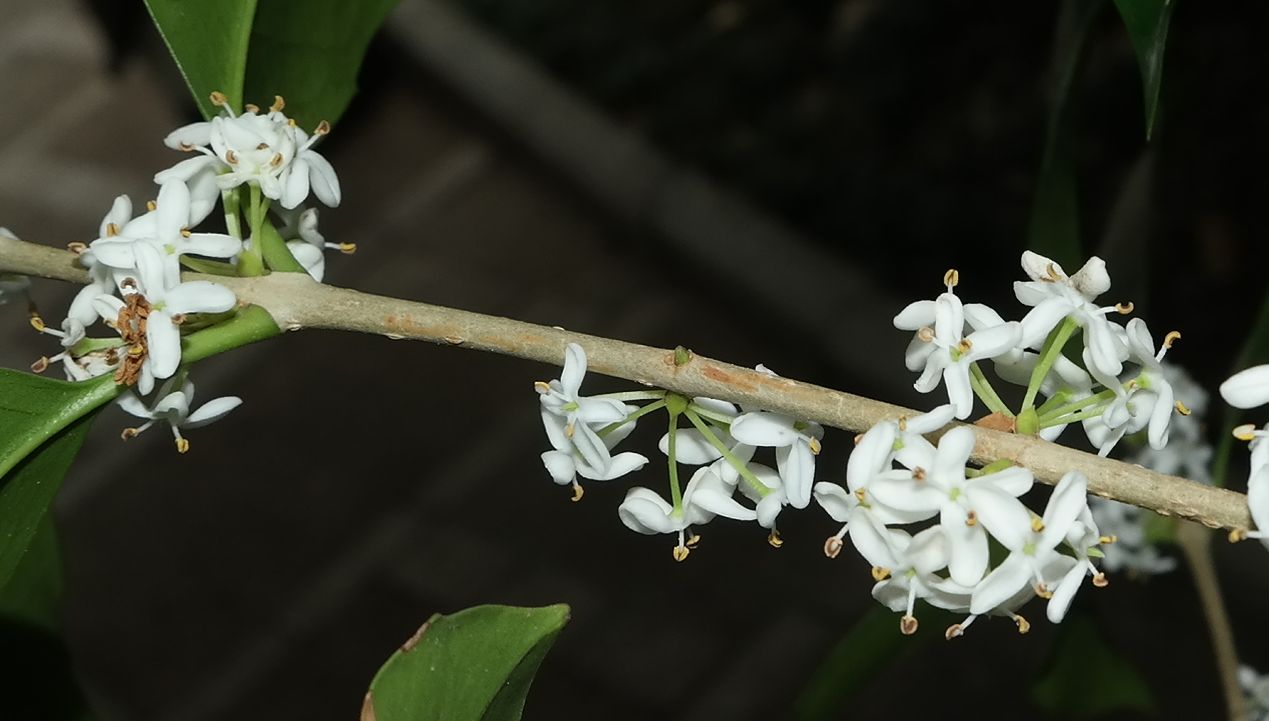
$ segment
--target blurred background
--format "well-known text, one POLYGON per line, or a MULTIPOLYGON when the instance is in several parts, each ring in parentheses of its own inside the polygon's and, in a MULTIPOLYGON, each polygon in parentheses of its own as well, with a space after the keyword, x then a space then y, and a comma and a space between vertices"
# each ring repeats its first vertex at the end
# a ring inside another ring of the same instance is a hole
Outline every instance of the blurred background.
MULTIPOLYGON (((1180 3, 1173 17, 1155 137, 1145 143, 1141 78, 1129 38, 1111 3, 932 3, 913 0, 536 0, 403 0, 371 47, 356 100, 320 149, 339 171, 345 202, 320 216, 327 240, 358 243, 356 256, 328 258, 327 282, 659 346, 686 345, 706 355, 908 405, 929 408, 900 362, 908 338, 889 323, 907 301, 936 296, 947 267, 961 270, 960 296, 1021 317, 1010 287, 1028 240, 1063 232, 1106 259, 1114 284, 1107 301, 1132 300, 1157 337, 1174 328, 1185 336, 1169 355, 1212 391, 1227 374, 1265 292, 1263 127, 1268 119, 1263 3, 1180 3), (1055 91, 1080 47, 1068 94, 1055 91)), ((667 538, 635 536, 615 513, 629 483, 663 488, 664 471, 654 463, 630 480, 589 486, 581 504, 550 482, 537 457, 547 447, 531 385, 558 369, 507 358, 370 337, 307 331, 209 360, 194 375, 201 399, 238 394, 246 403, 225 421, 190 433, 192 452, 179 457, 161 428, 123 445, 117 433, 135 421, 113 408, 99 417, 56 505, 66 571, 64 620, 68 650, 99 719, 354 719, 373 671, 428 615, 482 603, 571 604, 574 615, 534 683, 526 718, 739 719, 924 716, 948 701, 983 718, 1046 718, 1033 696, 1064 642, 1032 605, 1033 632, 1020 638, 1009 621, 981 622, 953 644, 940 638, 949 618, 923 608, 923 635, 880 641, 885 659, 848 700, 815 698, 806 685, 856 623, 874 609, 867 566, 849 553, 829 561, 819 549, 837 525, 816 509, 783 515, 784 549, 770 549, 760 528, 715 522, 687 563, 674 563, 667 538)), ((152 175, 182 158, 161 145, 167 131, 197 118, 186 89, 140 2, 0 0, 0 224, 37 243, 89 241, 116 194, 153 197, 152 175)), ((1121 718, 1216 718, 1221 700, 1196 597, 1184 567, 1170 574, 1083 589, 1067 625, 1094 630, 1146 680, 1155 706, 1121 718)), ((1261 600, 1269 590, 1262 547, 1217 543, 1217 557, 1245 660, 1269 671, 1261 600)), ((53 345, 29 330, 21 308, 0 307, 0 362, 21 369, 53 345)), ((850 436, 829 431, 817 477, 842 481, 850 436)), ((34 293, 46 317, 61 318, 72 289, 38 281, 34 293)), ((629 447, 650 455, 660 428, 641 428, 629 447)), ((588 391, 623 390, 624 384, 592 376, 588 391)), ((1239 453, 1230 485, 1243 485, 1239 453)))

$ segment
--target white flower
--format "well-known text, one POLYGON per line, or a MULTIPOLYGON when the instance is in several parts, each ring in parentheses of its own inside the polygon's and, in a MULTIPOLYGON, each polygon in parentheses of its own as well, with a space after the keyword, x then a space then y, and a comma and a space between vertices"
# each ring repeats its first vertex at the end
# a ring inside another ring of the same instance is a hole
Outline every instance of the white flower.
POLYGON ((872 495, 883 504, 900 511, 917 513, 938 512, 941 526, 949 538, 951 557, 948 565, 952 580, 965 587, 975 586, 982 578, 988 566, 988 532, 1029 525, 1027 513, 1016 498, 1030 489, 1033 479, 1030 471, 1017 466, 967 479, 965 467, 975 442, 973 430, 960 425, 944 434, 936 448, 919 436, 910 438, 896 458, 912 470, 911 478, 883 477, 872 483, 872 495))
POLYGON ((1247 711, 1247 721, 1269 721, 1269 676, 1262 676, 1253 668, 1244 664, 1239 666, 1237 674, 1238 680, 1246 699, 1247 711))
POLYGON ((1083 328, 1090 367, 1107 376, 1118 376, 1127 357, 1127 349, 1105 316, 1112 311, 1122 311, 1118 306, 1100 307, 1091 301, 1110 288, 1110 280, 1102 260, 1094 255, 1075 275, 1068 278, 1059 265, 1043 256, 1027 251, 1022 255, 1022 267, 1032 280, 1014 282, 1015 295, 1020 302, 1033 308, 1022 320, 1022 346, 1039 349, 1047 336, 1064 318, 1071 317, 1083 328))
POLYGON ((1075 553, 1075 562, 1063 576, 1054 589, 1046 610, 1047 616, 1051 622, 1058 623, 1062 621, 1076 592, 1087 575, 1092 575, 1094 587, 1103 587, 1108 586, 1108 581, 1092 562, 1091 557, 1103 555, 1096 547, 1105 540, 1101 535, 1089 509, 1086 504, 1080 511, 1079 518, 1071 525, 1064 542, 1075 553))
POLYGON ((924 325, 918 327, 917 341, 925 341, 928 351, 910 345, 905 363, 912 369, 923 367, 922 374, 914 384, 915 389, 923 393, 931 392, 943 381, 957 418, 964 419, 972 413, 974 396, 970 379, 971 363, 1009 353, 1020 343, 1022 331, 1019 323, 1013 322, 974 331, 965 337, 965 313, 961 301, 950 291, 939 295, 935 301, 919 301, 908 306, 895 317, 894 324, 901 329, 910 329, 914 323, 927 320, 932 313, 934 326, 924 325))
POLYGON ((356 251, 356 245, 348 243, 341 244, 328 242, 318 229, 318 211, 315 207, 301 210, 281 211, 279 215, 285 224, 279 230, 280 236, 286 240, 286 244, 292 255, 312 278, 320 282, 324 279, 325 263, 324 250, 329 249, 337 250, 348 255, 356 251))
POLYGON ((141 427, 124 429, 123 436, 125 440, 134 437, 149 428, 156 422, 164 422, 170 425, 178 452, 183 453, 188 452, 190 444, 181 433, 181 428, 190 429, 200 427, 219 420, 243 402, 236 396, 219 397, 208 402, 191 412, 190 408, 194 398, 194 384, 186 380, 180 390, 162 393, 152 406, 147 406, 141 398, 132 392, 124 392, 117 399, 121 408, 130 414, 147 420, 141 427))
POLYGON ((1238 372, 1222 383, 1219 390, 1222 397, 1229 405, 1242 409, 1254 408, 1269 403, 1269 363, 1248 368, 1238 372))
POLYGON ((766 411, 754 411, 739 415, 730 425, 730 435, 742 444, 758 447, 776 447, 777 467, 789 504, 796 508, 805 508, 809 503, 814 482, 815 458, 821 448, 820 439, 823 435, 823 428, 817 423, 799 421, 789 416, 766 411))
MULTIPOLYGON (((1176 559, 1162 555, 1156 545, 1148 541, 1146 531, 1146 512, 1135 506, 1107 499, 1089 498, 1090 508, 1097 526, 1103 533, 1116 539, 1114 543, 1106 545, 1103 550, 1104 556, 1102 565, 1107 571, 1116 572, 1121 570, 1146 575, 1160 574, 1176 569, 1176 559)), ((1174 440, 1169 448, 1176 444, 1174 440)))
POLYGON ((753 521, 757 515, 754 510, 746 508, 732 498, 734 488, 723 481, 711 466, 697 469, 683 494, 681 506, 677 509, 659 495, 647 488, 635 487, 630 489, 617 512, 622 521, 630 530, 649 535, 667 533, 677 534, 678 541, 673 553, 675 560, 684 561, 699 538, 694 534, 688 536, 692 526, 706 523, 718 515, 745 521, 753 521))

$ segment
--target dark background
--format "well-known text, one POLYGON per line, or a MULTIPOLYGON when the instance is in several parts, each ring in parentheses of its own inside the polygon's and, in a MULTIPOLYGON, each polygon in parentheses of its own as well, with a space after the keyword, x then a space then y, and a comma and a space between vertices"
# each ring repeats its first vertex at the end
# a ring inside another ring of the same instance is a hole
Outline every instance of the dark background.
MULTIPOLYGON (((798 243, 766 247, 772 278, 731 270, 729 236, 675 237, 658 219, 664 203, 614 211, 607 188, 631 177, 615 172, 587 182, 517 133, 515 118, 486 111, 418 49, 416 19, 433 3, 406 0, 371 49, 358 98, 321 148, 340 174, 346 202, 321 214, 327 239, 359 243, 357 256, 328 258, 328 282, 661 346, 681 345, 741 364, 765 363, 785 375, 917 406, 900 359, 906 340, 888 321, 908 301, 935 295, 946 267, 961 269, 961 295, 1019 316, 1011 291, 1027 236, 1052 96, 1060 3, 786 2, 464 0, 464 16, 515 49, 519 62, 547 74, 668 160, 665 187, 691 173, 798 243)), ((573 617, 534 685, 528 718, 780 719, 829 650, 873 604, 865 564, 849 554, 829 562, 819 546, 837 527, 818 510, 783 515, 784 549, 770 550, 759 528, 718 522, 704 529, 705 543, 682 565, 670 560, 670 539, 633 535, 614 513, 629 483, 593 484, 577 506, 542 471, 537 455, 546 448, 530 384, 557 370, 504 358, 370 337, 306 332, 208 361, 194 374, 201 398, 238 394, 246 403, 221 424, 191 432, 192 452, 178 457, 161 428, 121 445, 122 412, 103 413, 57 505, 67 574, 65 620, 69 649, 101 719, 354 718, 373 670, 429 615, 481 603, 572 604, 573 617)), ((1262 224, 1265 6, 1182 1, 1173 19, 1156 138, 1144 143, 1140 78, 1128 37, 1109 2, 1095 20, 1075 87, 1071 126, 1083 248, 1107 258, 1115 285, 1107 301, 1132 299, 1158 336, 1175 327, 1185 335, 1170 355, 1212 390, 1227 373, 1265 290, 1262 224)), ((151 174, 181 159, 160 145, 165 132, 195 117, 181 80, 139 3, 0 3, 0 222, 28 239, 57 245, 90 239, 115 194, 152 195, 151 174)), ((915 718, 955 705, 987 718, 1039 717, 1029 691, 1047 664, 1056 634, 1035 605, 1032 633, 1020 639, 1008 621, 981 622, 956 643, 916 639, 840 715, 915 718)), ((1184 570, 1143 581, 1115 576, 1108 590, 1083 589, 1072 615, 1096 627, 1150 682, 1159 718, 1213 718, 1221 700, 1196 599, 1184 570)), ((1218 562, 1246 661, 1269 669, 1259 600, 1269 588, 1260 547, 1217 545, 1218 562)), ((50 349, 6 306, 0 359, 17 368, 50 349)), ((842 481, 848 435, 830 431, 817 477, 842 481)), ((68 290, 43 282, 35 294, 49 317, 64 310, 68 290)), ((577 138, 579 153, 606 153, 561 116, 559 138, 577 138)), ((649 454, 660 429, 647 427, 629 445, 649 454)), ((660 489, 663 472, 650 465, 631 482, 660 489)), ((919 610, 936 638, 945 618, 919 610)), ((626 387, 595 376, 592 392, 626 387)), ((707 229, 712 211, 691 206, 707 229)))

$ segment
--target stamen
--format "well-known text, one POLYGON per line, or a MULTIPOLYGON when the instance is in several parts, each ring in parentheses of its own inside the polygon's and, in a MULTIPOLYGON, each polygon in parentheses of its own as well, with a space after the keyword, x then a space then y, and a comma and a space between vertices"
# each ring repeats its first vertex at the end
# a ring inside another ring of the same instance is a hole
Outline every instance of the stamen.
POLYGON ((272 157, 270 161, 270 166, 275 168, 280 166, 283 162, 284 159, 282 154, 279 152, 272 157))
POLYGON ((329 122, 325 120, 321 120, 314 130, 314 136, 323 136, 327 134, 331 131, 331 126, 329 122))
POLYGON ((258 114, 260 109, 258 105, 252 103, 244 104, 244 110, 252 114, 258 114))
POLYGON ((1092 576, 1092 583, 1094 587, 1103 588, 1109 585, 1109 581, 1104 573, 1099 572, 1092 576))
POLYGON ((774 548, 780 548, 785 544, 778 531, 779 530, 772 529, 767 540, 769 544, 774 548))
POLYGON ((223 107, 228 105, 228 99, 221 91, 214 91, 210 93, 210 100, 213 105, 217 107, 223 107))
POLYGON ((1181 400, 1177 400, 1174 405, 1176 411, 1183 416, 1191 416, 1191 411, 1181 400))
POLYGON ((42 333, 46 332, 47 328, 41 317, 37 315, 32 315, 30 318, 30 325, 38 332, 42 333))
POLYGON ((233 165, 238 163, 238 159, 237 156, 232 149, 226 149, 225 159, 228 164, 233 165))
POLYGON ((175 445, 178 453, 183 454, 187 453, 190 447, 189 441, 183 437, 178 436, 175 440, 175 445))
POLYGON ((80 255, 87 251, 88 247, 85 243, 79 242, 70 242, 66 247, 68 251, 76 255, 80 255))
POLYGON ((857 447, 862 440, 864 434, 856 434, 853 438, 853 444, 857 447))
POLYGON ((831 536, 826 539, 823 548, 825 555, 830 559, 835 558, 839 555, 844 545, 842 538, 835 536, 831 536))
POLYGON ((1050 262, 1046 268, 1047 279, 1053 282, 1059 282, 1063 280, 1062 275, 1054 263, 1050 262))
POLYGON ((1170 349, 1175 341, 1180 340, 1182 336, 1179 331, 1173 330, 1166 334, 1162 346, 1165 349, 1170 349))
POLYGON ((356 253, 357 249, 357 243, 339 243, 337 246, 338 250, 343 254, 350 255, 356 253))
POLYGON ((945 640, 949 641, 963 635, 963 629, 962 624, 956 623, 949 626, 945 631, 945 640))
POLYGON ((1045 530, 1045 525, 1042 519, 1036 516, 1032 516, 1031 523, 1031 529, 1036 533, 1041 533, 1045 530))
POLYGON ((1251 441, 1255 439, 1256 426, 1253 424, 1244 424, 1233 428, 1232 435, 1237 439, 1243 441, 1251 441))
POLYGON ((972 510, 967 513, 965 521, 965 525, 968 527, 972 527, 976 526, 978 522, 977 517, 975 511, 972 510))
POLYGON ((685 542, 685 546, 690 549, 696 548, 699 544, 701 540, 701 535, 693 533, 685 542))
POLYGON ((972 348, 972 342, 967 338, 963 338, 958 345, 958 348, 961 353, 968 353, 972 348))
POLYGON ((131 427, 126 427, 121 432, 120 436, 122 441, 127 441, 139 435, 141 431, 139 428, 131 427))
POLYGON ((571 439, 573 437, 575 430, 575 423, 568 423, 565 428, 566 437, 571 439))
POLYGON ((875 582, 880 582, 885 580, 891 576, 891 570, 887 568, 876 566, 871 568, 871 574, 875 582))
POLYGON ((919 466, 912 469, 912 476, 914 480, 919 481, 924 481, 926 477, 926 470, 919 466))
POLYGON ((183 228, 179 231, 181 236, 188 239, 192 236, 191 230, 187 227, 183 228))
POLYGON ((157 204, 155 200, 149 200, 146 204, 147 210, 153 212, 157 210, 157 204))
POLYGON ((901 634, 910 636, 917 632, 919 625, 918 621, 913 615, 905 615, 901 617, 900 626, 901 634))
POLYGON ((280 95, 275 95, 274 101, 270 108, 270 112, 281 112, 285 107, 285 102, 284 98, 280 95))
POLYGON ((1248 531, 1245 529, 1234 529, 1228 535, 1228 543, 1237 543, 1247 539, 1248 535, 1248 531))
POLYGON ((1009 614, 1014 621, 1017 627, 1019 634, 1027 634, 1031 628, 1029 621, 1020 615, 1016 614, 1009 614))
POLYGON ((1105 545, 1116 543, 1118 539, 1116 535, 1103 535, 1099 537, 1098 543, 1105 545))
POLYGON ((959 272, 955 269, 950 269, 944 274, 943 279, 944 285, 950 290, 959 284, 959 272))
POLYGON ((1034 590, 1037 596, 1045 600, 1052 598, 1053 594, 1047 587, 1045 584, 1038 582, 1034 585, 1034 590))
POLYGON ((120 229, 118 225, 112 222, 111 222, 106 225, 106 237, 113 237, 119 235, 120 229))
POLYGON ((1126 315, 1130 314, 1134 311, 1135 307, 1133 302, 1130 301, 1126 303, 1117 303, 1114 307, 1115 311, 1122 315, 1126 315))
POLYGON ((935 335, 933 329, 927 326, 922 326, 916 333, 917 337, 924 342, 933 342, 935 335))
POLYGON ((866 488, 860 488, 853 492, 857 499, 862 503, 865 501, 866 492, 866 488))
MULTIPOLYGON (((908 419, 906 415, 900 415, 897 421, 898 429, 901 431, 907 431, 907 421, 908 419)), ((857 436, 858 439, 860 436, 857 436)))
POLYGON ((30 368, 33 373, 39 374, 45 372, 49 366, 50 362, 49 358, 42 355, 39 359, 31 364, 30 368))
POLYGON ((822 447, 820 441, 812 436, 808 444, 813 455, 818 455, 821 451, 822 447))
POLYGON ((534 390, 540 394, 546 394, 550 392, 550 385, 546 382, 538 381, 534 383, 534 390))
POLYGON ((575 479, 572 483, 573 488, 573 492, 570 500, 575 503, 581 501, 584 495, 584 489, 575 479))
POLYGON ((684 545, 677 545, 672 552, 673 557, 675 561, 680 562, 686 560, 690 553, 690 549, 684 545))

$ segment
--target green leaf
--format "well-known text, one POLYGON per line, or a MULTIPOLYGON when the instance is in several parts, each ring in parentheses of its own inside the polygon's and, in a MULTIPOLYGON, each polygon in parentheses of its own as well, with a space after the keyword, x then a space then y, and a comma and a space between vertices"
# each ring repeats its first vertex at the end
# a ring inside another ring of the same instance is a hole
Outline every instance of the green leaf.
POLYGON ((265 107, 271 104, 275 95, 282 95, 287 103, 285 112, 303 128, 310 131, 323 119, 335 124, 356 92, 356 76, 370 41, 397 0, 269 0, 259 4, 251 35, 244 95, 246 101, 265 107))
POLYGON ((233 108, 240 109, 242 105, 245 72, 252 25, 256 10, 256 0, 146 0, 146 6, 185 79, 204 117, 211 118, 220 112, 208 98, 213 91, 222 91, 233 108))
POLYGON ((1104 6, 1104 0, 1066 0, 1062 5, 1050 71, 1057 80, 1052 96, 1045 141, 1028 234, 1028 249, 1057 261, 1073 272, 1083 260, 1081 245, 1074 143, 1073 89, 1080 69, 1084 48, 1094 21, 1104 6))
POLYGON ((367 693, 361 715, 363 721, 515 721, 520 718, 529 687, 540 663, 569 617, 569 608, 563 604, 540 608, 523 608, 489 605, 470 608, 451 615, 435 615, 378 671, 367 693))
POLYGON ((0 617, 28 623, 55 632, 60 628, 59 614, 62 589, 61 558, 59 545, 51 514, 45 513, 38 525, 26 552, 8 583, 0 591, 0 617))
POLYGON ((1142 78, 1145 108, 1146 139, 1151 138, 1159 103, 1164 56, 1171 16, 1177 0, 1113 0, 1126 27, 1136 54, 1142 78))
POLYGON ((1154 708, 1153 695, 1142 675, 1131 663, 1108 645, 1094 625, 1085 616, 1068 617, 1061 628, 1045 673, 1032 689, 1032 699, 1053 717, 1064 719, 1090 719, 1127 711, 1150 713, 1154 708))
POLYGON ((82 441, 90 421, 90 413, 114 397, 119 390, 110 375, 89 382, 67 383, 0 368, 0 590, 5 587, 26 552, 82 441))

